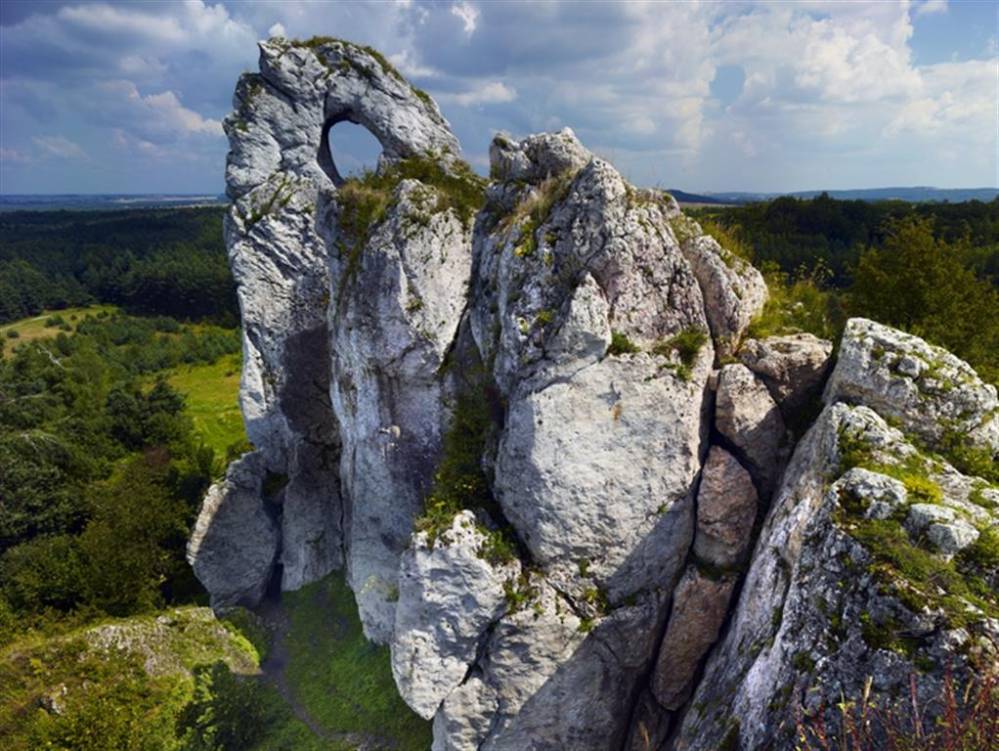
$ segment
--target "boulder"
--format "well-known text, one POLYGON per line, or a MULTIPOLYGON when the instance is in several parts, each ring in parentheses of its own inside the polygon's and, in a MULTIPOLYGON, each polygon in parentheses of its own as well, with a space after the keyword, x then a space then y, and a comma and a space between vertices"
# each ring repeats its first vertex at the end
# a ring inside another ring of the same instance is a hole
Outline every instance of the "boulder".
POLYGON ((846 472, 837 483, 841 493, 848 495, 850 503, 865 506, 864 515, 869 518, 878 519, 887 519, 906 506, 908 499, 907 490, 902 482, 889 476, 860 467, 855 467, 846 472))
POLYGON ((752 542, 751 534, 758 507, 758 496, 749 474, 732 455, 719 446, 711 446, 703 468, 697 498, 697 524, 693 550, 698 559, 719 568, 730 568, 739 564, 744 558, 752 542))
POLYGON ((939 442, 949 434, 955 434, 999 456, 999 400, 995 386, 983 382, 969 365, 942 348, 929 344, 920 338, 863 318, 853 318, 847 322, 837 363, 827 384, 824 397, 826 402, 843 401, 869 406, 883 416, 897 421, 907 431, 931 443, 939 442))
MULTIPOLYGON (((751 564, 725 633, 711 653, 689 706, 702 708, 686 712, 674 738, 677 751, 712 751, 722 746, 746 748, 791 748, 798 739, 793 719, 799 710, 805 718, 820 713, 826 729, 838 729, 837 702, 869 693, 871 702, 883 708, 910 694, 910 675, 919 674, 916 699, 932 722, 936 699, 952 674, 959 686, 994 663, 999 647, 997 623, 961 595, 941 590, 934 576, 895 567, 892 551, 879 543, 887 533, 898 554, 920 559, 931 554, 944 563, 947 557, 929 553, 914 540, 906 541, 903 526, 892 519, 872 519, 870 512, 878 503, 901 504, 902 491, 877 473, 844 472, 843 455, 872 467, 894 466, 899 473, 925 472, 929 482, 960 475, 952 468, 921 457, 904 436, 868 407, 838 403, 827 406, 796 448, 764 522, 751 564)), ((944 490, 941 505, 959 507, 964 501, 944 490)), ((968 570, 965 576, 984 576, 968 570)))
POLYGON ((738 351, 738 359, 762 380, 781 409, 784 417, 788 419, 820 395, 822 387, 832 364, 833 343, 808 333, 798 333, 789 335, 770 337, 762 340, 752 339, 746 340, 738 351))
POLYGON ((401 696, 421 716, 431 720, 441 703, 466 677, 469 667, 475 660, 481 637, 507 609, 505 586, 519 576, 519 565, 516 561, 500 566, 491 565, 484 556, 485 535, 478 528, 475 516, 468 510, 455 515, 450 528, 431 543, 426 532, 417 533, 400 563, 398 602, 391 650, 393 675, 401 696))
POLYGON ((699 664, 717 638, 728 611, 728 606, 737 578, 731 575, 714 579, 703 573, 695 566, 689 566, 674 591, 672 608, 665 636, 659 650, 651 684, 654 697, 661 706, 669 710, 678 710, 689 698, 699 664))
POLYGON ((266 473, 264 456, 259 452, 251 452, 229 465, 225 479, 211 486, 204 500, 187 545, 187 560, 192 566, 195 574, 211 595, 211 607, 218 611, 234 605, 256 606, 265 593, 273 570, 279 543, 279 532, 265 504, 262 488, 266 473))
POLYGON ((780 474, 781 450, 785 436, 785 426, 779 409, 762 382, 746 367, 740 364, 731 364, 723 367, 718 378, 718 386, 715 411, 715 427, 729 443, 739 459, 750 472, 764 499, 769 497, 780 474))
POLYGON ((754 316, 762 310, 768 296, 766 284, 760 272, 748 262, 720 246, 709 234, 686 238, 680 243, 684 255, 690 263, 704 296, 707 318, 719 358, 731 357, 738 348, 739 342, 754 316))

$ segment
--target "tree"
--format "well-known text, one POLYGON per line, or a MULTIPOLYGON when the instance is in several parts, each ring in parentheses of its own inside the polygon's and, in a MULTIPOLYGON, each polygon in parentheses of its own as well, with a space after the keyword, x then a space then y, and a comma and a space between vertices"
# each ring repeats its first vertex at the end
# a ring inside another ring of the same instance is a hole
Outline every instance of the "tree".
POLYGON ((849 306, 851 313, 904 329, 950 350, 970 363, 987 379, 999 380, 995 356, 999 349, 999 293, 987 282, 979 279, 962 263, 961 252, 941 240, 935 239, 931 222, 926 218, 909 217, 888 224, 883 247, 869 249, 862 254, 854 273, 854 282, 849 294, 849 306))

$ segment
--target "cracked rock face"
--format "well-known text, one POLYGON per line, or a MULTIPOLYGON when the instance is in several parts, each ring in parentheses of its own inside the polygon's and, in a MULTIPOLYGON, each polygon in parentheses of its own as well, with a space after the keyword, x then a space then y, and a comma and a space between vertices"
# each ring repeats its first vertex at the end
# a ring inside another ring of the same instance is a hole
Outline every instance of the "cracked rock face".
MULTIPOLYGON (((948 604, 933 581, 897 567, 881 541, 887 533, 896 548, 946 566, 950 555, 932 540, 928 549, 918 529, 957 519, 971 529, 995 528, 999 521, 992 512, 967 501, 970 481, 948 465, 921 456, 905 436, 868 407, 835 403, 828 405, 797 448, 772 503, 728 631, 712 654, 691 703, 701 711, 687 711, 675 741, 675 749, 715 749, 726 739, 742 748, 783 747, 795 742, 794 706, 801 706, 806 715, 824 711, 827 727, 836 727, 833 708, 841 695, 859 696, 870 676, 873 701, 882 706, 909 692, 909 676, 919 669, 919 706, 930 707, 940 691, 947 664, 961 683, 994 663, 999 652, 998 622, 960 595, 948 604), (858 461, 908 477, 926 478, 910 487, 876 470, 857 467, 844 472, 846 462, 858 461), (936 503, 915 503, 929 484, 941 490, 936 503), (916 523, 892 521, 902 514, 916 523)), ((992 572, 971 567, 960 569, 963 581, 987 581, 992 572)), ((995 596, 988 607, 996 609, 995 596)))
POLYGON ((674 591, 672 609, 667 630, 657 658, 652 684, 652 692, 659 704, 667 710, 678 710, 689 697, 700 660, 715 641, 727 614, 728 606, 737 578, 732 574, 714 580, 691 565, 687 570, 674 591))
POLYGON ((769 498, 779 476, 781 459, 780 448, 784 441, 785 427, 778 407, 761 381, 747 368, 739 363, 723 366, 719 377, 716 407, 716 427, 743 460, 765 498, 769 498))
POLYGON ((703 468, 697 499, 697 523, 693 551, 700 560, 723 569, 734 567, 743 560, 751 542, 751 532, 758 508, 758 496, 750 475, 732 455, 719 446, 712 446, 703 468))
MULTIPOLYGON (((433 102, 413 88, 378 55, 350 43, 321 39, 305 44, 278 38, 260 44, 260 73, 241 76, 225 126, 230 145, 226 171, 227 191, 234 202, 225 222, 225 238, 239 294, 243 324, 244 360, 240 396, 247 433, 261 458, 263 472, 284 477, 288 483, 277 507, 284 589, 295 589, 346 563, 360 603, 366 633, 383 642, 391 633, 396 570, 434 462, 443 410, 438 386, 428 383, 458 322, 469 270, 468 234, 462 223, 447 215, 436 216, 413 238, 402 225, 424 206, 419 182, 400 186, 393 217, 374 238, 359 268, 347 268, 337 235, 335 186, 343 183, 327 141, 328 130, 340 121, 365 125, 383 146, 380 164, 386 167, 410 156, 435 153, 445 166, 458 154, 458 143, 433 102), (407 431, 405 445, 397 451, 402 429, 407 431), (357 405, 358 388, 367 402, 357 405)), ((210 570, 218 558, 201 549, 196 571, 214 595, 215 582, 229 574, 210 570)))
POLYGON ((766 285, 762 275, 748 262, 725 249, 711 236, 703 235, 684 239, 680 245, 703 291, 709 325, 716 344, 719 357, 731 356, 735 351, 752 318, 761 311, 768 297, 766 285))
MULTIPOLYGON (((336 291, 329 313, 333 356, 331 382, 332 405, 342 441, 340 475, 349 510, 345 532, 348 573, 367 637, 383 642, 390 641, 395 615, 399 557, 409 543, 414 518, 421 512, 440 453, 441 434, 447 415, 446 386, 439 374, 461 318, 471 266, 470 231, 451 210, 428 215, 427 204, 437 200, 433 189, 413 180, 403 180, 395 191, 393 208, 367 239, 355 268, 345 263, 333 277, 336 291)), ((333 243, 337 231, 335 223, 326 229, 333 243)))

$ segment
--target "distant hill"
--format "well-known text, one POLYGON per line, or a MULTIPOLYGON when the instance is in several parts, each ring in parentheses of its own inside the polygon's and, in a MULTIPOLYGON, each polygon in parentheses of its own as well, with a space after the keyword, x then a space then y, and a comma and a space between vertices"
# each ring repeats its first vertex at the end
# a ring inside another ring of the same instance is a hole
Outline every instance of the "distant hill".
POLYGON ((37 210, 114 210, 144 208, 163 208, 214 205, 226 203, 228 199, 223 195, 199 194, 49 194, 42 195, 27 194, 2 194, 0 198, 0 211, 37 210))
POLYGON ((765 201, 781 196, 788 195, 800 198, 813 198, 825 192, 832 198, 842 200, 859 200, 870 201, 899 200, 917 203, 924 202, 948 202, 955 203, 976 200, 987 202, 999 196, 999 188, 970 188, 944 189, 922 186, 913 187, 893 187, 840 190, 816 190, 785 193, 725 192, 714 192, 707 194, 707 200, 698 200, 703 203, 712 200, 717 203, 745 203, 757 201, 765 201))
POLYGON ((678 202, 688 204, 699 204, 722 205, 730 202, 723 199, 717 196, 711 195, 691 193, 676 189, 667 190, 678 202))

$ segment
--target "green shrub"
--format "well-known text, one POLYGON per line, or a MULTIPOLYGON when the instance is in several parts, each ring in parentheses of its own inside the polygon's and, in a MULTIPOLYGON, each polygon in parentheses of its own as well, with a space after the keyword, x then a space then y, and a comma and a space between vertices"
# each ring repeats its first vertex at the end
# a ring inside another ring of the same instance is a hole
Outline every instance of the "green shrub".
POLYGON ((774 264, 765 264, 763 270, 769 292, 769 297, 762 311, 750 324, 747 335, 754 339, 799 332, 811 333, 822 338, 838 341, 845 323, 845 316, 836 293, 824 286, 828 273, 820 264, 810 271, 801 270, 795 275, 786 275, 774 264))
POLYGON ((619 355, 639 352, 640 348, 629 339, 626 335, 621 332, 616 331, 612 331, 612 336, 611 343, 608 349, 608 355, 619 355))
POLYGON ((727 227, 714 218, 701 218, 699 222, 704 233, 711 236, 725 249, 742 259, 750 263, 754 262, 754 255, 752 247, 742 239, 738 225, 727 227))
POLYGON ((462 510, 479 508, 494 509, 497 505, 481 465, 487 432, 491 423, 489 405, 483 394, 464 393, 457 398, 452 415, 451 423, 443 438, 441 458, 435 474, 431 490, 425 502, 424 511, 414 524, 416 530, 426 532, 429 544, 433 545, 438 536, 450 527, 455 515, 462 510))
POLYGON ((224 662, 217 662, 211 665, 201 666, 194 670, 195 681, 194 696, 178 717, 177 727, 184 751, 243 751, 250 748, 265 735, 268 728, 281 718, 279 709, 268 697, 265 687, 252 677, 239 676, 232 673, 224 662))
POLYGON ((654 354, 667 356, 673 352, 677 352, 684 366, 688 368, 692 367, 699 353, 708 340, 707 332, 695 327, 688 327, 669 339, 657 343, 652 350, 654 354))

